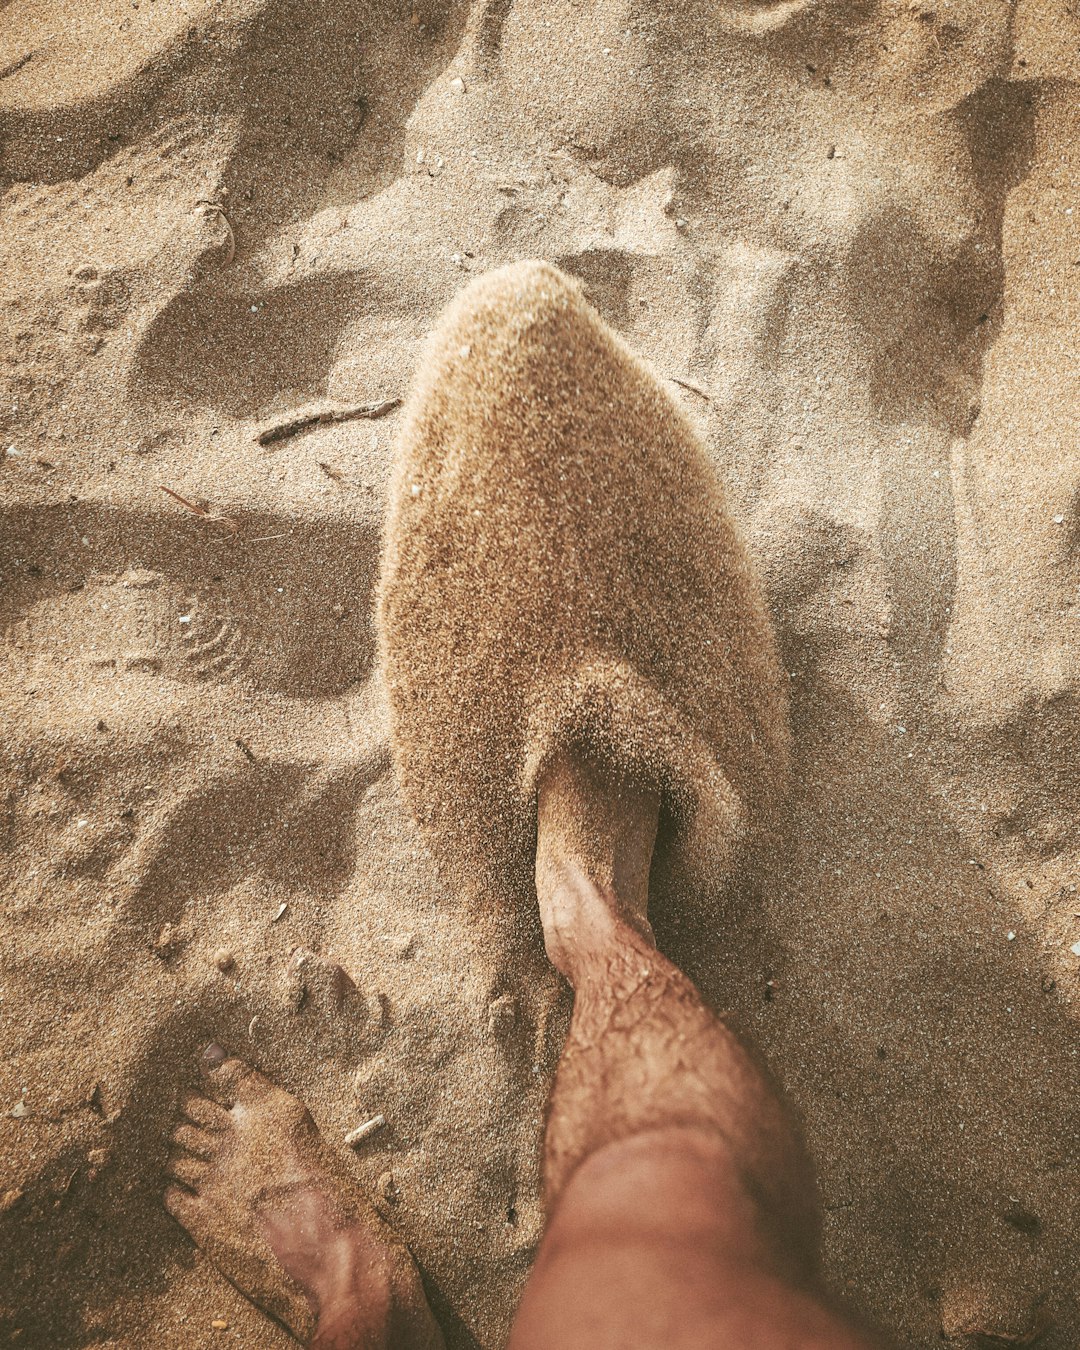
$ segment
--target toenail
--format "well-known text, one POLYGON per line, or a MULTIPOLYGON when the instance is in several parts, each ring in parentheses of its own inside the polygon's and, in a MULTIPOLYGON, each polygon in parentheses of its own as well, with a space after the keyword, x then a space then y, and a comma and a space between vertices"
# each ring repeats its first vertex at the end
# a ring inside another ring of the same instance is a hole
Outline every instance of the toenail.
POLYGON ((211 1068, 217 1068, 227 1057, 227 1053, 217 1042, 210 1042, 203 1051, 202 1057, 204 1064, 211 1068))

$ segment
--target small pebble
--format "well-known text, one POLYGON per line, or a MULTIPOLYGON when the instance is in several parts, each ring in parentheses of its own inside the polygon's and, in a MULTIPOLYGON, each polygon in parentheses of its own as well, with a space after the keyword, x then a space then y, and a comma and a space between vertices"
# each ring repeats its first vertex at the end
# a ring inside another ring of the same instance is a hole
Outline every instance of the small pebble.
POLYGON ((273 916, 271 922, 277 922, 284 916, 288 909, 288 902, 283 902, 273 916))
POLYGON ((466 86, 464 81, 459 77, 455 77, 450 82, 450 88, 455 92, 461 94, 466 92, 466 86))
POLYGON ((1072 945, 1070 949, 1071 953, 1076 956, 1080 957, 1080 941, 1072 945))
POLYGON ((223 1318, 214 1318, 211 1324, 213 1329, 218 1330, 224 1330, 229 1328, 229 1322, 223 1318))
POLYGON ((377 1184, 378 1190, 383 1199, 389 1204, 397 1204, 400 1198, 400 1192, 396 1185, 391 1171, 386 1171, 379 1175, 377 1184))
POLYGON ((222 947, 215 951, 213 957, 213 964, 223 973, 228 971, 235 965, 235 959, 233 954, 229 949, 222 947))

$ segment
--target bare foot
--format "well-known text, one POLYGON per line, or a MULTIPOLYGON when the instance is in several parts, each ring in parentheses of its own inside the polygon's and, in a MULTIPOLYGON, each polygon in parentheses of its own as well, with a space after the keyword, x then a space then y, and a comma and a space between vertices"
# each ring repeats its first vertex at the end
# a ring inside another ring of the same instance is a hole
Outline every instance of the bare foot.
POLYGON ((214 1044, 203 1053, 210 1095, 191 1094, 182 1104, 184 1119, 174 1130, 169 1172, 175 1183, 165 1193, 165 1207, 233 1284, 302 1341, 322 1350, 370 1350, 390 1344, 434 1349, 444 1345, 410 1254, 362 1198, 326 1146, 304 1104, 214 1044))
POLYGON ((615 774, 583 753, 567 752, 550 764, 539 785, 536 886, 548 957, 576 988, 584 967, 604 961, 614 945, 625 946, 628 936, 653 948, 655 942, 647 916, 649 874, 659 817, 659 792, 615 774))

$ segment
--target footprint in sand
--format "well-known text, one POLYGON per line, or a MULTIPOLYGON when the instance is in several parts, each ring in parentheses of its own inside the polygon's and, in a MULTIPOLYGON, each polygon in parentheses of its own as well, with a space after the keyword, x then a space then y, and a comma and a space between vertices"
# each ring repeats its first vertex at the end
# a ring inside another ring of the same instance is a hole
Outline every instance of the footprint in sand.
POLYGON ((115 576, 95 576, 76 592, 55 595, 37 602, 9 628, 5 635, 5 654, 10 669, 22 653, 31 662, 37 653, 53 661, 71 656, 89 672, 161 675, 179 681, 221 680, 242 675, 251 667, 253 644, 249 628, 235 617, 231 600, 220 592, 190 590, 155 571, 135 568, 115 576))
POLYGON ((186 685, 244 682, 268 693, 301 696, 340 693, 364 677, 369 659, 357 621, 349 622, 343 601, 351 601, 344 574, 327 576, 320 568, 310 582, 283 568, 251 566, 249 554, 216 576, 186 564, 168 572, 138 566, 119 573, 98 572, 64 590, 45 589, 38 582, 36 594, 12 596, 13 615, 0 627, 0 663, 11 681, 46 688, 46 675, 62 663, 70 679, 84 685, 109 676, 131 678, 153 676, 186 685), (313 622, 318 624, 318 640, 312 652, 313 622))

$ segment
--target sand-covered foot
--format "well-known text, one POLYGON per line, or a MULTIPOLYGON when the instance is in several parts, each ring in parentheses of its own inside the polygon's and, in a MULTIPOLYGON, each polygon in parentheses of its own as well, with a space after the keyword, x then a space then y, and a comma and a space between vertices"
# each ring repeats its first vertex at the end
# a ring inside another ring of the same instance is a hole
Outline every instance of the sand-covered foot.
POLYGON ((576 282, 546 264, 522 262, 485 275, 464 289, 445 312, 427 346, 397 435, 378 614, 396 771, 404 796, 456 895, 479 902, 528 903, 536 848, 536 800, 540 783, 559 755, 579 748, 660 799, 679 857, 707 893, 722 887, 755 851, 764 857, 785 794, 789 757, 787 707, 772 629, 755 569, 727 508, 721 484, 695 431, 656 377, 585 302, 576 282))
POLYGON ((204 1055, 208 1092, 185 1098, 168 1169, 174 1183, 165 1192, 165 1206, 232 1284, 304 1342, 317 1347, 442 1346, 441 1336, 428 1307, 418 1273, 408 1251, 362 1199, 325 1144, 304 1104, 238 1059, 227 1058, 219 1046, 209 1046, 204 1055))

